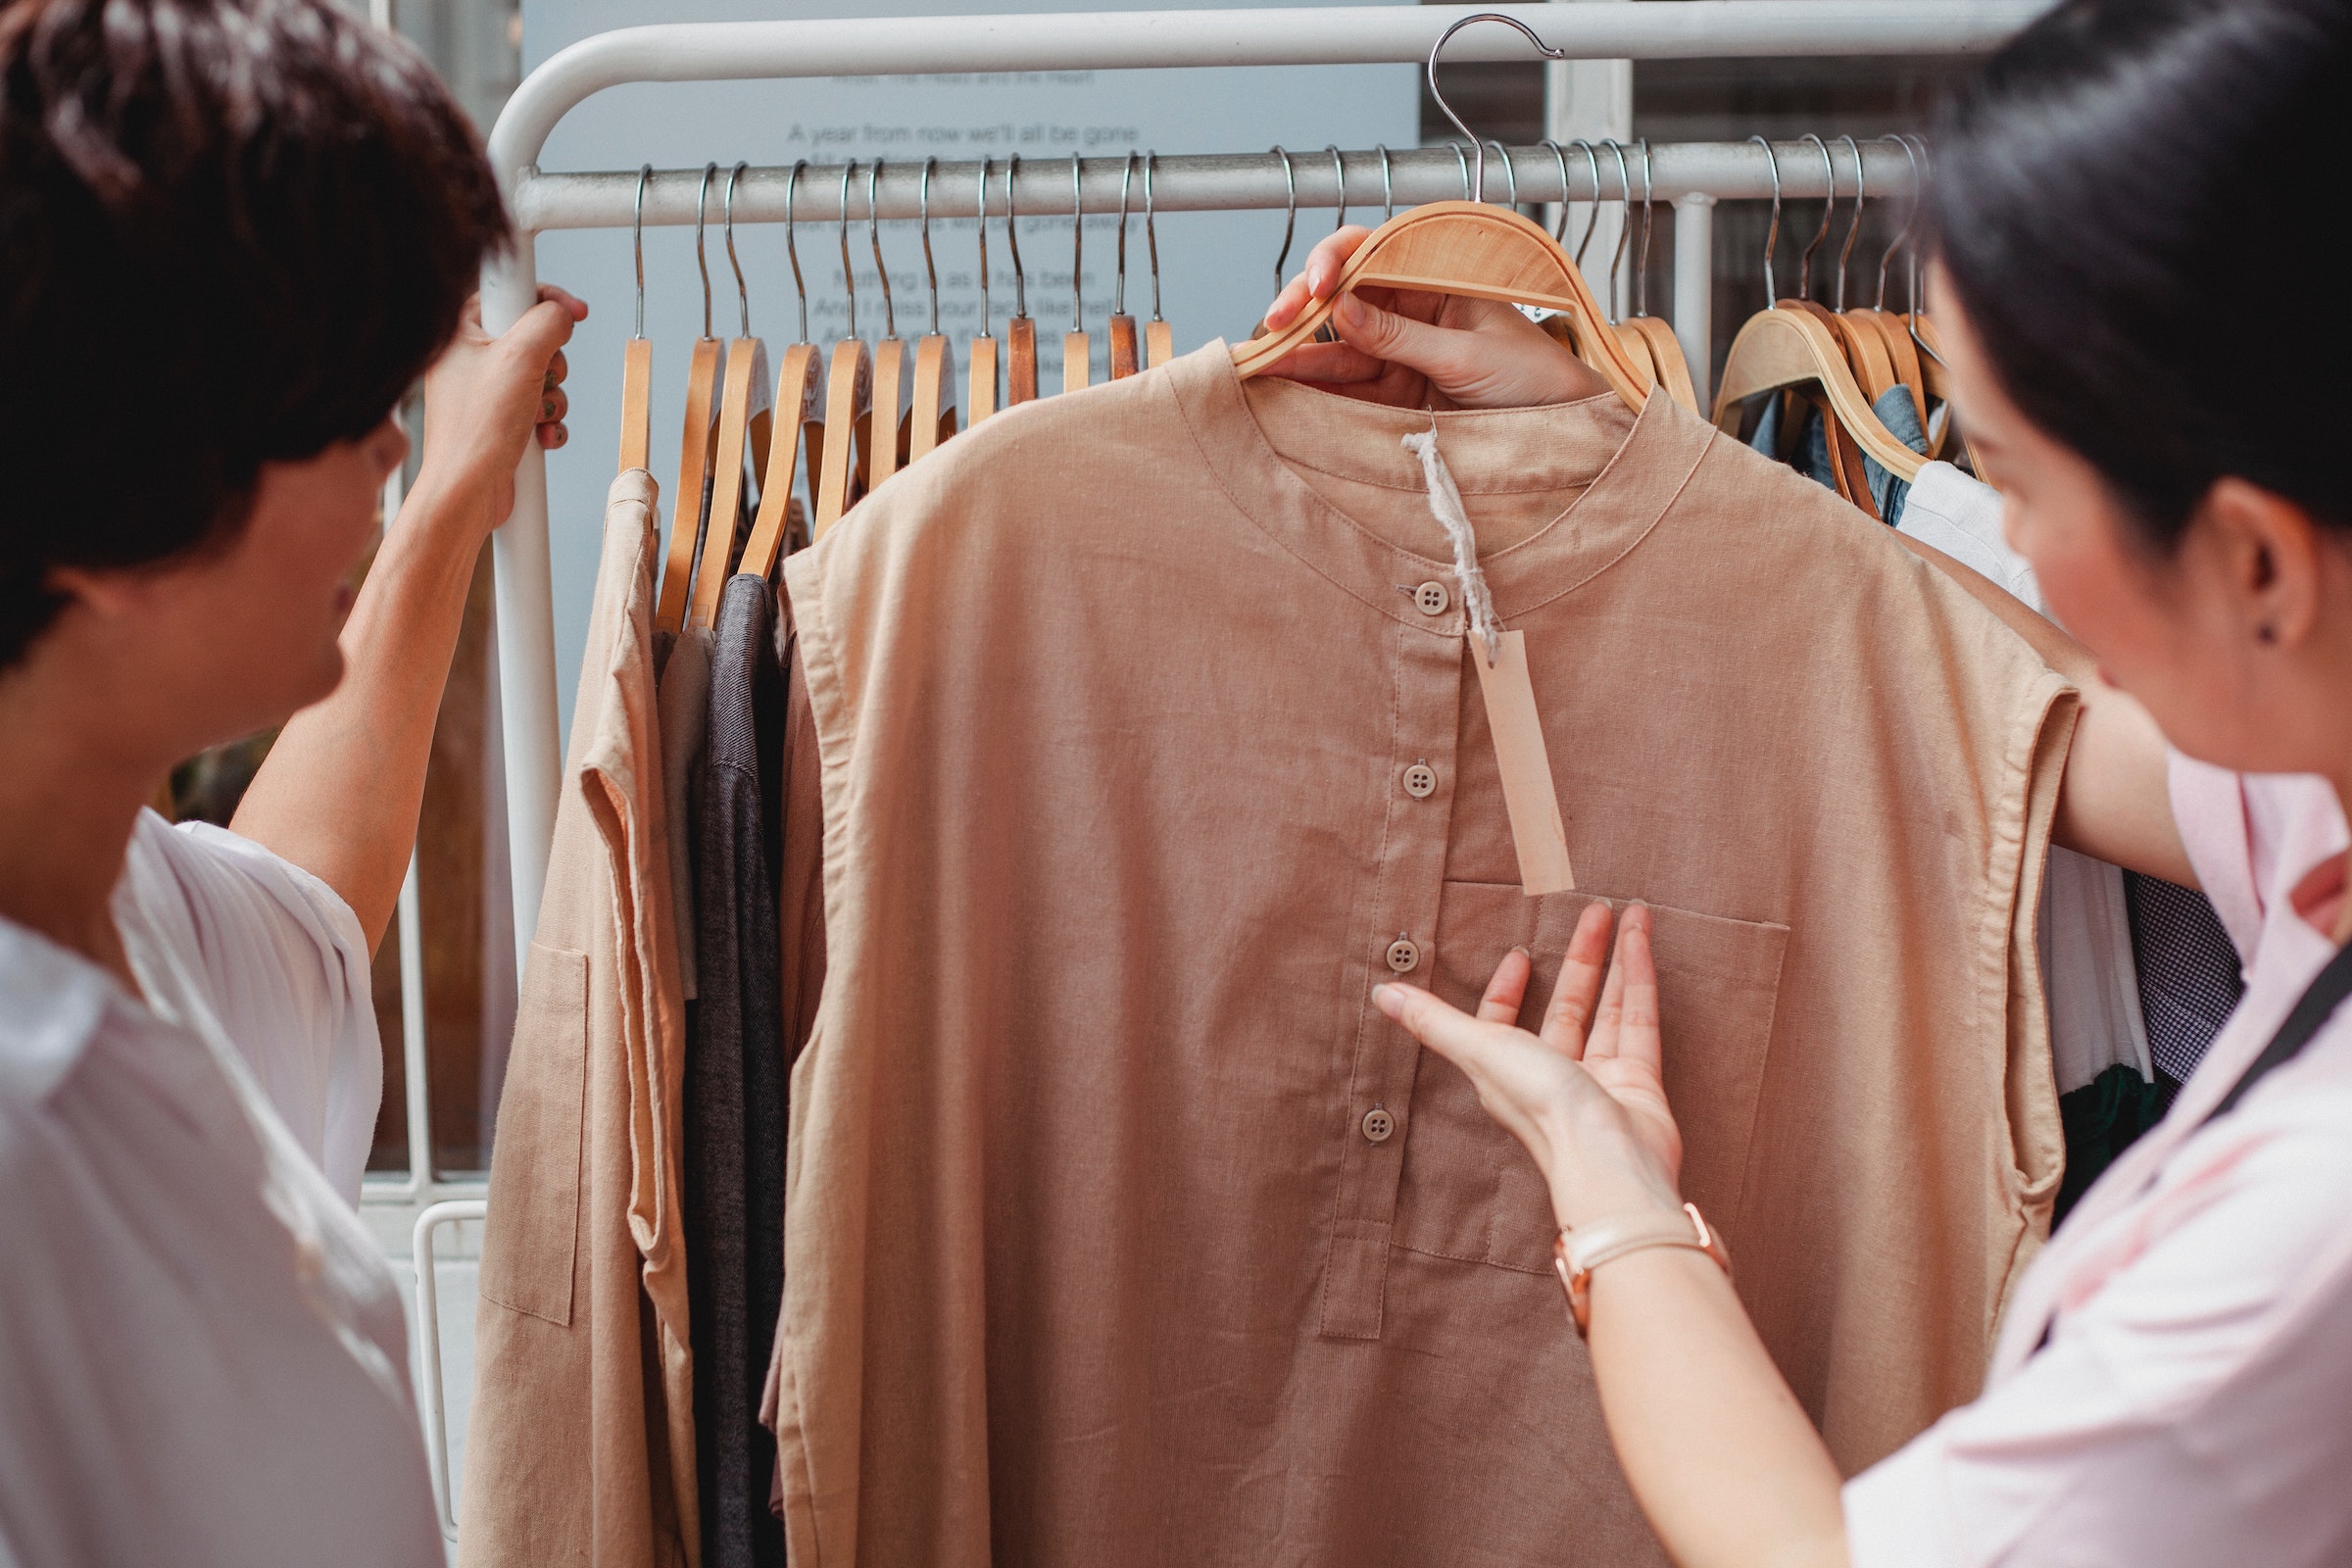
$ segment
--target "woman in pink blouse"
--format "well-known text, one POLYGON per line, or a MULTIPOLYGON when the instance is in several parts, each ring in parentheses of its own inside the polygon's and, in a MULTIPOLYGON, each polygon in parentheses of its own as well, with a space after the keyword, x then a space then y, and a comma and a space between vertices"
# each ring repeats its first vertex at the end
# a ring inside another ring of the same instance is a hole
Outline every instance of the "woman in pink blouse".
MULTIPOLYGON (((1661 1540, 1680 1564, 2339 1564, 2352 1561, 2352 1009, 2334 1009, 2352 980, 2345 806, 2352 790, 2352 500, 2339 451, 2348 296, 2317 217, 2345 201, 2352 10, 2340 0, 2067 0, 1994 60, 1938 138, 1933 297, 1963 426, 2006 502, 2006 531, 2078 644, 1981 580, 1969 582, 2084 693, 2056 829, 2068 847, 2205 890, 2245 960, 2246 995, 2164 1121, 2100 1179, 2035 1260, 2006 1309, 1985 1391, 1883 1463, 1844 1482, 1752 1331, 1711 1239, 1676 1192, 1681 1141, 1663 1088, 1646 911, 1629 908, 1612 942, 1608 910, 1588 910, 1539 1033, 1515 1027, 1531 975, 1524 956, 1506 958, 1474 1017, 1403 984, 1381 988, 1382 1007, 1473 1077, 1489 1109, 1529 1147, 1547 1176, 1602 1401, 1623 1467, 1661 1540)), ((1300 351, 1286 373, 1379 401, 1494 406, 1561 401, 1592 391, 1590 376, 1508 308, 1453 298, 1376 295, 1339 307, 1340 343, 1300 351)), ((1331 288, 1362 229, 1332 237, 1268 315, 1276 327, 1331 288)))

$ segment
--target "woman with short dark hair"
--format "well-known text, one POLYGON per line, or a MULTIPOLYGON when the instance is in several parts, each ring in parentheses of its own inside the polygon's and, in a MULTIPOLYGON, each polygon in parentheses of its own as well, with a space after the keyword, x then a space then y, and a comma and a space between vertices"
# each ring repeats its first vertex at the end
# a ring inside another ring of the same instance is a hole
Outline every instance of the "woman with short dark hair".
POLYGON ((479 548, 511 508, 513 473, 528 440, 564 440, 563 344, 586 309, 557 289, 495 341, 467 304, 481 261, 509 232, 495 182, 472 130, 430 70, 402 43, 318 0, 12 0, 0 5, 0 424, 10 454, 0 524, 0 1563, 440 1564, 397 1286, 354 1208, 382 1083, 368 974, 413 845, 434 720, 479 548), (176 760, 285 721, 233 827, 172 828, 142 807, 176 760), (427 387, 422 470, 354 597, 347 585, 372 538, 380 487, 409 450, 393 407, 420 373, 427 387))
MULTIPOLYGON (((2092 1185, 2007 1302, 1986 1391, 1886 1460, 1845 1483, 1764 1349, 1675 1183, 1682 1143, 1660 1080, 1660 1024, 1646 910, 1629 909, 1612 949, 1606 908, 1587 911, 1539 1033, 1515 1026, 1530 978, 1524 955, 1506 957, 1474 1017, 1401 983, 1375 992, 1384 1009, 1463 1070, 1545 1172, 1601 1403, 1628 1479, 1670 1554, 1681 1564, 2344 1564, 2352 1554, 2352 1027, 2345 804, 2352 801, 2352 491, 2341 452, 2351 308, 2334 223, 2352 191, 2352 9, 2341 0, 2066 0, 1993 60, 1937 139, 1934 297, 1962 425, 2005 496, 2005 530, 2077 643, 1955 563, 1936 557, 2082 688, 2055 833, 2069 848, 2206 888, 2246 958, 2246 996, 2165 1119, 2092 1185)), ((1298 351, 1286 372, 1355 397, 1491 407, 1565 401, 1606 390, 1514 311, 1481 301, 1368 292, 1336 310, 1341 342, 1298 351)), ((1362 229, 1328 239, 1268 315, 1277 329, 1333 287, 1362 229)))

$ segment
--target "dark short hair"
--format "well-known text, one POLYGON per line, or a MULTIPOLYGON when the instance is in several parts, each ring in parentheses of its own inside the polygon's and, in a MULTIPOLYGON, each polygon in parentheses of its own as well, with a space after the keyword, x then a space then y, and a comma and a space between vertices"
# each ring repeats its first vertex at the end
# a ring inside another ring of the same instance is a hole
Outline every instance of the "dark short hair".
POLYGON ((169 562, 231 539, 246 517, 263 463, 303 459, 372 430, 454 332, 485 254, 509 234, 503 205, 476 134, 429 67, 403 42, 318 0, 0 0, 0 427, 11 465, 0 498, 0 670, 17 662, 65 606, 50 576, 59 565, 119 570, 169 562))
POLYGON ((2340 229, 2352 186, 2352 74, 2346 59, 2352 10, 2343 0, 2067 0, 2019 34, 1954 106, 1939 140, 1932 202, 1944 269, 2003 386, 2030 420, 2095 466, 2155 548, 2170 551, 2216 479, 2233 475, 2292 500, 2331 525, 2352 525, 2352 466, 2337 446, 2348 410, 2341 368, 2352 341, 2340 229))

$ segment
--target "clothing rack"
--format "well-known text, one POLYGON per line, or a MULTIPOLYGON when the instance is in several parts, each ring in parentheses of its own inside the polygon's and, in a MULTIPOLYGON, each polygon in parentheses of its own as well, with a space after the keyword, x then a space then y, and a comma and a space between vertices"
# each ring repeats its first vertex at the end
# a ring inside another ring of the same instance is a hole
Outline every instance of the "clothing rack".
MULTIPOLYGON (((484 325, 502 332, 536 301, 535 235, 552 229, 629 227, 637 216, 638 172, 544 172, 536 166, 550 133, 591 95, 617 84, 867 75, 1255 66, 1419 64, 1450 24, 1483 10, 1513 16, 1569 57, 1584 60, 1941 55, 1990 52, 2051 0, 1591 0, 1587 3, 1064 14, 663 24, 603 32, 557 53, 520 82, 492 130, 487 149, 515 224, 514 246, 483 269, 484 325)), ((493 540, 500 705, 517 973, 537 924, 562 765, 544 452, 533 444, 517 469, 514 512, 493 540)), ((1398 208, 1464 195, 1463 158, 1446 146, 1390 151, 1369 151, 1344 152, 1340 178, 1322 150, 1295 151, 1289 175, 1273 154, 1154 157, 1151 194, 1152 211, 1329 209, 1341 198, 1369 219, 1391 198, 1398 208)), ((476 1188, 430 1181, 421 969, 413 871, 401 913, 413 1174, 400 1191, 412 1200, 455 1196, 416 1214, 411 1240, 419 1295, 419 1393, 442 1529, 454 1540, 440 1367, 434 1235, 445 1225, 481 1219, 476 1188)), ((1654 144, 1646 195, 1675 207, 1674 324, 1691 367, 1708 366, 1713 203, 1774 194, 1772 161, 1749 143, 1654 144)), ((1603 156, 1597 185, 1580 151, 1570 147, 1565 182, 1550 148, 1489 144, 1486 199, 1526 203, 1626 199, 1613 155, 1603 156)), ((1025 157, 1010 198, 1021 216, 1071 216, 1070 160, 1025 157)), ((691 223, 702 171, 656 172, 644 185, 643 222, 691 223)), ((921 214, 921 159, 888 160, 873 193, 874 217, 912 220, 921 214)), ((736 189, 736 222, 781 222, 789 169, 752 168, 736 189)), ((961 160, 934 165, 929 205, 934 219, 972 218, 979 165, 961 160)), ((1820 156, 1808 142, 1776 145, 1780 194, 1802 199, 1830 194, 1820 156)), ((1533 61, 1524 38, 1500 26, 1465 29, 1447 48, 1446 62, 1533 61)), ((1871 197, 1913 195, 1913 164, 1894 146, 1864 144, 1859 154, 1871 197)), ((839 220, 840 164, 806 168, 796 203, 802 224, 839 220)), ((1082 211, 1118 213, 1125 156, 1081 160, 1082 211)), ((996 163, 990 216, 1003 217, 1007 165, 996 163)), ((852 179, 848 217, 867 217, 866 182, 852 179)), ((1139 170, 1127 211, 1141 217, 1145 204, 1139 170)), ((1836 169, 1839 192, 1850 195, 1851 159, 1836 169)))
MULTIPOLYGON (((1395 6, 945 17, 666 24, 618 29, 578 42, 541 64, 515 90, 489 136, 488 152, 516 223, 516 243, 483 270, 483 318, 493 333, 510 325, 536 301, 535 234, 551 227, 626 227, 634 220, 637 175, 543 172, 536 163, 554 126, 592 94, 617 84, 884 74, 1421 63, 1448 24, 1485 9, 1513 16, 1573 59, 1641 59, 1985 53, 2045 8, 2046 0, 1686 0, 1673 4, 1600 0, 1577 5, 1395 6)), ((514 931, 518 962, 536 925, 559 791, 561 760, 544 453, 533 445, 518 467, 514 515, 493 537, 497 638, 514 931)), ((1708 257, 1712 201, 1770 195, 1770 171, 1760 150, 1722 143, 1655 147, 1650 194, 1676 204, 1678 256, 1708 257)), ((1155 207, 1280 209, 1288 197, 1278 159, 1161 157, 1152 182, 1155 207)), ((1459 164, 1448 149, 1392 154, 1399 204, 1460 195, 1459 164)), ((1024 213, 1068 213, 1068 161, 1025 161, 1013 201, 1024 213)), ((1534 54, 1513 28, 1467 28, 1448 46, 1447 61, 1526 61, 1534 54)), ((1507 158, 1524 201, 1559 200, 1562 183, 1548 150, 1519 148, 1507 158)), ((690 222, 695 175, 657 175, 646 191, 646 222, 690 222)), ((758 170, 739 190, 737 221, 780 221, 785 171, 758 170)), ((890 165, 880 185, 881 217, 914 217, 920 162, 890 165)), ((1703 333, 1708 270, 1677 265, 1676 318, 1703 333)), ((1909 189, 1909 161, 1883 147, 1865 155, 1871 190, 1893 195, 1909 189)), ((1095 159, 1086 210, 1115 212, 1122 158, 1095 159)), ((972 214, 971 180, 934 174, 933 215, 972 214)), ((1784 195, 1824 194, 1817 159, 1782 157, 1784 195)), ((1351 206, 1380 191, 1377 153, 1346 154, 1351 206)), ((1334 183, 1305 156, 1296 158, 1299 205, 1330 205, 1334 183)), ((1488 197, 1508 198, 1508 175, 1490 167, 1488 197)), ((1685 338, 1691 364, 1706 365, 1703 341, 1685 338)), ((802 211, 809 220, 830 206, 819 198, 802 211)))

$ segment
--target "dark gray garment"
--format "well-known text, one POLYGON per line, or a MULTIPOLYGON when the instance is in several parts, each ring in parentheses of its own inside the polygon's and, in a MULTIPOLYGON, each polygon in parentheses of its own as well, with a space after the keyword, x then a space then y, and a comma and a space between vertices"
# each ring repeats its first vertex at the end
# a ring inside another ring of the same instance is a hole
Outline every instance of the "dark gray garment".
POLYGON ((695 796, 699 995, 687 1060, 684 1111, 687 1230, 704 1568, 767 1568, 785 1561, 781 1528, 767 1506, 775 1456, 772 1437, 757 1419, 781 1298, 785 1107, 777 899, 781 849, 780 752, 786 704, 769 586, 758 576, 740 573, 726 583, 712 639, 706 739, 695 796))

